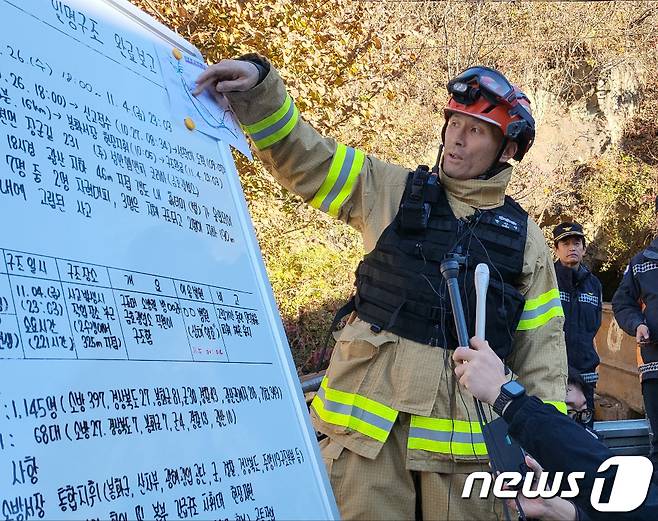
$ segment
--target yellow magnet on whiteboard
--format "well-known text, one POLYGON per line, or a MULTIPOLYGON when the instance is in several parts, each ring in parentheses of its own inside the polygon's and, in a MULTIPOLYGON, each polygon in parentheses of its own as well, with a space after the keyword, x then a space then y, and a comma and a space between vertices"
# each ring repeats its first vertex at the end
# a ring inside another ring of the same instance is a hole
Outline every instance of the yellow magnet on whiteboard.
POLYGON ((196 125, 192 119, 188 117, 187 116, 184 120, 185 125, 188 130, 194 130, 196 126, 196 125))
POLYGON ((176 60, 181 60, 183 56, 181 51, 177 48, 173 48, 172 53, 176 60))

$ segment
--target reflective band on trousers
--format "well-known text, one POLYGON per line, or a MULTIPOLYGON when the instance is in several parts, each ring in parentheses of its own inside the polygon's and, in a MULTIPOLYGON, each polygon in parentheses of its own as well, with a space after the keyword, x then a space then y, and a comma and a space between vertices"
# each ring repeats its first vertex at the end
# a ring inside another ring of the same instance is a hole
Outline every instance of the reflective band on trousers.
POLYGON ((479 422, 473 422, 458 420, 412 416, 407 448, 446 454, 465 456, 487 456, 487 450, 479 422))
MULTIPOLYGON (((487 456, 488 453, 479 422, 412 416, 407 448, 453 455, 466 456, 487 456)), ((567 409, 565 402, 548 401, 544 402, 552 405, 559 411, 566 415, 567 409)))
POLYGON ((287 95, 283 105, 275 112, 262 120, 251 125, 247 125, 243 126, 244 130, 249 134, 258 150, 262 150, 276 143, 289 135, 299 118, 298 110, 292 101, 291 95, 287 95))
POLYGON ((360 150, 338 144, 327 175, 318 191, 310 202, 310 205, 325 212, 334 217, 338 217, 339 209, 351 193, 356 181, 363 166, 365 158, 365 154, 360 150))
POLYGON ((380 403, 357 394, 344 392, 328 387, 326 376, 322 382, 317 394, 313 400, 311 406, 322 420, 328 423, 345 427, 352 429, 383 443, 385 442, 397 417, 398 412, 380 403))
POLYGON ((560 295, 558 290, 555 288, 535 298, 526 301, 517 329, 518 330, 529 330, 538 328, 545 324, 552 318, 564 315, 560 299, 560 295))

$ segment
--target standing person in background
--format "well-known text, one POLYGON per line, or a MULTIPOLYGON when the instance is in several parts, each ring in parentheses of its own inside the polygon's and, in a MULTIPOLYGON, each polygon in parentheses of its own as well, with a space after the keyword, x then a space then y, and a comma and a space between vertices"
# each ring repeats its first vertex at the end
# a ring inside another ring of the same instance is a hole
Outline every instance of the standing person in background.
MULTIPOLYGON (((645 410, 651 429, 651 447, 650 458, 654 466, 654 476, 658 476, 658 236, 646 248, 632 258, 624 273, 621 284, 613 296, 612 303, 615 318, 621 328, 628 334, 635 337, 637 344, 637 359, 645 410)), ((655 210, 658 217, 658 196, 655 201, 655 210)))
POLYGON ((495 519, 501 511, 492 498, 463 500, 459 497, 468 473, 487 467, 487 451, 472 400, 464 398, 453 374, 451 354, 458 344, 445 282, 440 273, 440 262, 449 256, 462 260, 461 280, 465 307, 472 318, 475 310, 474 270, 478 262, 488 263, 492 276, 487 298, 487 338, 494 339, 498 353, 529 389, 565 412, 566 368, 562 312, 552 262, 541 231, 522 208, 504 193, 513 172, 509 159, 521 160, 534 140, 534 122, 527 97, 497 70, 473 66, 447 83, 449 97, 442 115, 446 119, 442 134, 444 149, 433 171, 421 166, 415 170, 383 162, 359 150, 322 136, 302 119, 278 72, 266 60, 256 54, 212 65, 198 78, 199 88, 224 93, 264 162, 279 182, 309 203, 361 231, 367 253, 357 269, 353 311, 335 347, 326 376, 311 406, 314 427, 328 437, 320 445, 342 519, 495 519))
MULTIPOLYGON (((598 376, 596 369, 600 361, 594 342, 595 336, 601 324, 602 310, 602 287, 600 281, 582 262, 586 249, 586 242, 582 226, 576 222, 563 222, 554 228, 553 237, 555 252, 558 259, 554 264, 560 292, 560 297, 565 317, 564 330, 569 366, 578 371, 586 385, 584 389, 588 409, 594 410, 594 389, 598 376)), ((587 423, 588 427, 593 428, 593 416, 587 423)))

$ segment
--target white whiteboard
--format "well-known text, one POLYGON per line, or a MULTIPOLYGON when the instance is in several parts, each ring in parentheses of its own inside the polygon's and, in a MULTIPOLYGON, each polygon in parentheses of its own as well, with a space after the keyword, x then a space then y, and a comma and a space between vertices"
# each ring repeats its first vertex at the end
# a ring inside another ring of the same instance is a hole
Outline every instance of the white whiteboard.
POLYGON ((171 106, 157 55, 176 47, 199 59, 199 51, 123 0, 0 0, 0 255, 0 515, 7 519, 326 519, 339 517, 307 413, 228 146, 199 132, 187 130, 171 106))

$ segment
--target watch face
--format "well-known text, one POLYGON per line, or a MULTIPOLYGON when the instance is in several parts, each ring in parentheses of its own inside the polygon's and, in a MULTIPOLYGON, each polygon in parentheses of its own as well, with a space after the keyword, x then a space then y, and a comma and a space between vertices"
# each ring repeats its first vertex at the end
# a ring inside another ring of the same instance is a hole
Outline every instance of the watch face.
POLYGON ((518 397, 525 393, 525 388, 520 384, 516 381, 512 380, 504 384, 503 388, 508 395, 513 398, 518 397))

